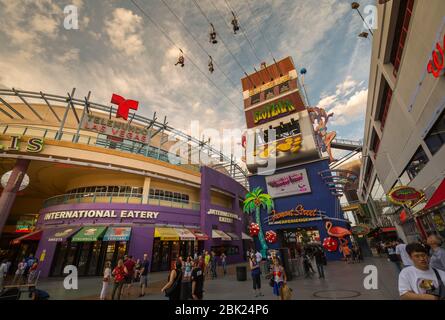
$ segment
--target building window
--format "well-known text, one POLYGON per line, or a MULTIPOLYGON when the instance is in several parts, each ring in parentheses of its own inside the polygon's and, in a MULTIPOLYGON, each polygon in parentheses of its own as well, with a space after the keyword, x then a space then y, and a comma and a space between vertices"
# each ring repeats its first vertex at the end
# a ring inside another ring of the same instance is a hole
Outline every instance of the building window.
POLYGON ((399 7, 393 42, 391 50, 391 54, 390 61, 393 65, 394 69, 393 73, 396 78, 399 70, 402 57, 407 36, 408 32, 414 4, 414 0, 403 0, 398 2, 399 3, 399 7))
POLYGON ((383 94, 382 94, 378 109, 376 112, 377 116, 377 121, 380 121, 381 126, 381 130, 383 131, 386 121, 389 110, 390 105, 392 98, 392 90, 384 77, 382 77, 382 82, 381 86, 383 86, 383 94))
POLYGON ((269 88, 271 89, 267 89, 265 92, 265 99, 269 99, 273 97, 274 97, 274 88, 269 88))
POLYGON ((371 151, 375 152, 374 153, 374 157, 375 159, 379 148, 380 142, 380 140, 375 130, 373 130, 371 141, 371 151))
POLYGON ((289 81, 287 81, 279 85, 279 92, 282 93, 288 91, 290 89, 289 85, 289 81))
POLYGON ((405 170, 408 176, 412 181, 418 174, 426 165, 429 161, 429 160, 422 147, 420 146, 410 161, 405 170))
POLYGON ((439 151, 442 146, 445 142, 445 109, 429 132, 424 141, 427 144, 428 148, 433 155, 439 151))
POLYGON ((251 97, 251 105, 255 104, 260 102, 260 93, 256 94, 251 97))

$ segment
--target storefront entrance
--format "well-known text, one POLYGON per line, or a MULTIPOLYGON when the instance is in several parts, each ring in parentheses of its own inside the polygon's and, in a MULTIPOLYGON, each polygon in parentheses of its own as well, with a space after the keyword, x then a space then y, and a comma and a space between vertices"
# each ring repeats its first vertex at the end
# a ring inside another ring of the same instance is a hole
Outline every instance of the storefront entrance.
POLYGON ((290 252, 290 258, 293 259, 297 258, 301 253, 305 245, 311 243, 320 241, 320 233, 316 227, 311 227, 307 228, 284 229, 278 231, 279 238, 281 242, 283 248, 288 248, 290 252))
POLYGON ((52 276, 63 276, 63 270, 66 265, 76 265, 78 268, 78 276, 99 276, 103 274, 103 269, 106 261, 111 261, 112 265, 113 266, 117 265, 117 261, 122 258, 127 252, 127 242, 119 242, 115 241, 109 242, 100 241, 90 242, 76 242, 67 241, 63 242, 59 242, 57 245, 50 274, 52 276))
POLYGON ((155 238, 153 245, 153 251, 151 269, 152 272, 161 271, 170 271, 172 264, 178 256, 181 256, 184 260, 189 256, 193 257, 195 252, 200 252, 200 245, 203 249, 203 241, 185 241, 181 240, 175 241, 163 241, 159 238, 155 238))

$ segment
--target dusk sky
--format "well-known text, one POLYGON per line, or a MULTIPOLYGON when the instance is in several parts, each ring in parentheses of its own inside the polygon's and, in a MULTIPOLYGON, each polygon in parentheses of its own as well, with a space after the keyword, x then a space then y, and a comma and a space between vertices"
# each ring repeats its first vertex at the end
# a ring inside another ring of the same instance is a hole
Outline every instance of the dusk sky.
MULTIPOLYGON (((221 41, 215 45, 210 44, 208 39, 209 23, 193 0, 136 0, 148 15, 163 29, 174 44, 130 1, 55 0, 23 1, 0 0, 0 86, 4 87, 66 95, 73 87, 77 88, 76 96, 83 98, 91 89, 93 101, 108 105, 113 92, 140 101, 140 113, 149 117, 155 110, 161 120, 165 114, 170 124, 187 132, 192 120, 199 120, 202 127, 219 129, 245 128, 240 80, 244 74, 239 64, 249 73, 263 61, 270 65, 272 58, 263 36, 277 60, 291 55, 298 70, 304 67, 308 70, 305 81, 311 105, 323 107, 336 113, 328 128, 338 131, 338 138, 362 139, 364 113, 366 106, 371 46, 371 40, 356 36, 365 29, 359 16, 351 9, 349 0, 322 0, 318 1, 284 0, 241 1, 227 0, 195 0, 206 16, 214 25, 218 34, 237 59, 235 60, 221 41), (65 30, 63 24, 65 16, 62 9, 69 4, 77 5, 79 16, 79 30, 65 30), (240 31, 236 36, 229 27, 231 19, 230 7, 235 11, 240 24, 251 44, 240 31), (192 61, 187 60, 184 69, 174 65, 178 55, 179 46, 192 61), (212 55, 216 68, 212 75, 207 70, 208 56, 201 46, 212 55), (187 27, 192 37, 163 2, 164 1, 187 27), (218 90, 207 78, 212 79, 218 90)), ((360 2, 362 9, 375 1, 364 0, 360 2)))

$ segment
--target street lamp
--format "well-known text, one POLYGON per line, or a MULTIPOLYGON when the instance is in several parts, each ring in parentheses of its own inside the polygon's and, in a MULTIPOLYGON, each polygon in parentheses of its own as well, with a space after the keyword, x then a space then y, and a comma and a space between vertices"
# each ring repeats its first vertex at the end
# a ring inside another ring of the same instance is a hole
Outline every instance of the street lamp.
MULTIPOLYGON (((366 22, 359 9, 360 5, 358 2, 353 2, 352 1, 351 6, 352 9, 357 11, 365 25, 366 25, 371 35, 373 36, 373 33, 369 26, 366 22)), ((360 33, 359 37, 361 35, 360 33)), ((367 39, 367 36, 366 37, 367 39)))

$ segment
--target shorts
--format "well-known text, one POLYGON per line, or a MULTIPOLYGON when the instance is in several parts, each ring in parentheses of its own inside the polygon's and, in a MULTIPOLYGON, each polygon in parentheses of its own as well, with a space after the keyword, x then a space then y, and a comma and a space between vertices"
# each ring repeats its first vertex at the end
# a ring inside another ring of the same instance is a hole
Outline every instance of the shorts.
POLYGON ((147 287, 148 287, 148 275, 141 275, 140 278, 140 286, 146 285, 144 286, 147 287))
POLYGON ((258 274, 252 274, 253 285, 253 289, 255 290, 257 289, 261 289, 261 277, 260 273, 256 273, 258 274))
POLYGON ((280 290, 284 283, 283 281, 279 282, 274 282, 273 290, 273 294, 277 296, 280 296, 281 294, 280 290))
POLYGON ((184 273, 184 277, 188 278, 191 277, 191 273, 193 272, 189 271, 185 271, 184 273))

